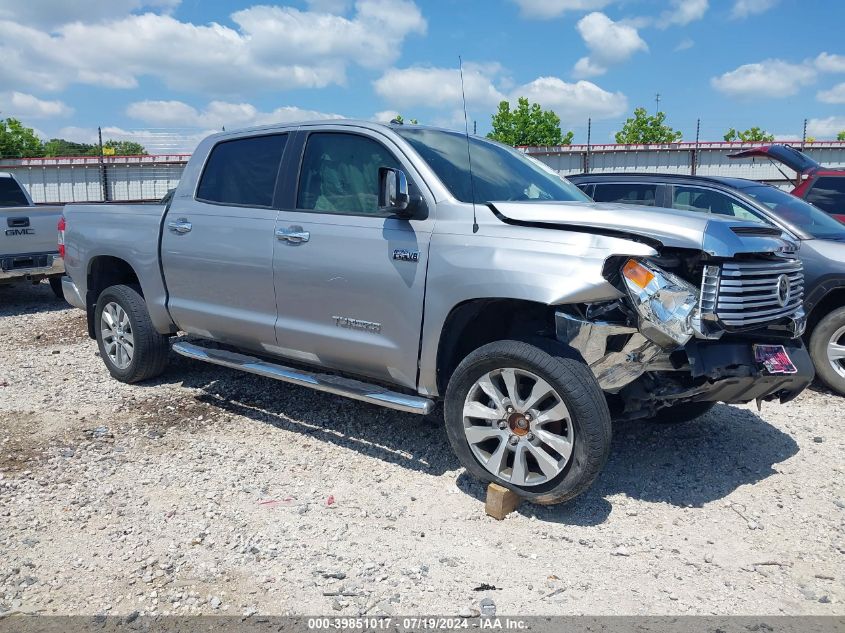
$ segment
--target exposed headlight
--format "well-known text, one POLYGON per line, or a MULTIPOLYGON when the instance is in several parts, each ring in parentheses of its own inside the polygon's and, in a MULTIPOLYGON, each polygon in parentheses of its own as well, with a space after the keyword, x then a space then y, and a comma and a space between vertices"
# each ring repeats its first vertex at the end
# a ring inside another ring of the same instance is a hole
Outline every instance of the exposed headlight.
POLYGON ((694 334, 692 319, 699 302, 699 291, 686 281, 643 260, 629 259, 622 267, 621 274, 632 301, 640 317, 640 329, 643 335, 664 348, 674 348, 684 345, 694 334))

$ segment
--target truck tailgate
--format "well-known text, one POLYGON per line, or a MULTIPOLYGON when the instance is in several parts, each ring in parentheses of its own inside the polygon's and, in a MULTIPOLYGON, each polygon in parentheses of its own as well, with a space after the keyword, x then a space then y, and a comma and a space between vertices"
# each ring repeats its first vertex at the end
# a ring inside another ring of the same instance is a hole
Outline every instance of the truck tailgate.
POLYGON ((57 251, 57 223, 62 211, 62 206, 31 206, 27 207, 0 207, 0 256, 45 253, 53 253, 57 251))

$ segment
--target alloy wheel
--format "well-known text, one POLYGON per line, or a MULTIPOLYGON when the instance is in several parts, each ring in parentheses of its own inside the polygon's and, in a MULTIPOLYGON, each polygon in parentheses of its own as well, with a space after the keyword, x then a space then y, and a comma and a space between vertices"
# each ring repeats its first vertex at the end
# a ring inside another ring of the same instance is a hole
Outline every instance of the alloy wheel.
POLYGON ((101 316, 101 334, 105 351, 113 365, 119 369, 125 369, 130 365, 134 352, 134 337, 131 323, 125 310, 115 302, 110 302, 104 306, 101 316))
POLYGON ((845 379, 845 325, 836 331, 831 337, 828 343, 827 350, 827 355, 830 363, 835 372, 845 379))
POLYGON ((463 410, 463 423, 465 436, 474 455, 491 474, 516 486, 537 486, 551 481, 563 472, 572 454, 574 438, 574 428, 568 408, 559 394, 547 381, 530 371, 514 368, 503 368, 488 372, 479 378, 468 391, 463 410))

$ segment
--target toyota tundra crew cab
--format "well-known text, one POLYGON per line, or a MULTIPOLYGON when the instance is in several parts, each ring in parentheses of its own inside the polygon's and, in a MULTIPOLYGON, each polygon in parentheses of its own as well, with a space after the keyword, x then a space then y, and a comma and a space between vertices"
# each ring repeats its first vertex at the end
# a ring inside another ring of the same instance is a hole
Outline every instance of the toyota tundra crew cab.
POLYGON ((37 283, 46 278, 58 297, 63 297, 61 279, 64 270, 64 265, 57 246, 57 223, 61 214, 61 207, 47 206, 35 206, 26 191, 9 172, 0 172, 0 284, 7 284, 18 281, 31 281, 37 283))
POLYGON ((516 151, 481 138, 426 127, 338 121, 272 126, 209 136, 196 149, 172 198, 164 205, 70 205, 64 210, 65 297, 88 314, 89 330, 111 375, 130 384, 163 372, 171 348, 180 355, 408 412, 426 414, 442 399, 448 439, 466 470, 482 480, 496 482, 535 502, 554 503, 572 498, 588 488, 609 455, 612 418, 682 421, 701 415, 717 402, 790 401, 813 380, 813 366, 799 338, 804 328, 802 269, 793 245, 774 227, 686 212, 590 202, 577 188, 516 151))

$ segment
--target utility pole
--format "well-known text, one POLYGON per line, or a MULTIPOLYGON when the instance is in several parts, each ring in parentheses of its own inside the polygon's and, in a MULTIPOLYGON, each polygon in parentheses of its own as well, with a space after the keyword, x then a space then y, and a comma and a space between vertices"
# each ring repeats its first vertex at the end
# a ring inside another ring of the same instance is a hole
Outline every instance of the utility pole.
POLYGON ((584 172, 589 174, 590 170, 590 161, 591 139, 591 118, 592 117, 588 118, 587 131, 587 146, 586 151, 584 157, 584 172))
POLYGON ((99 162, 100 179, 102 191, 102 198, 103 202, 108 202, 109 200, 107 178, 106 165, 105 167, 103 148, 102 135, 101 127, 98 127, 99 162))
POLYGON ((660 93, 659 92, 655 94, 656 110, 656 115, 659 111, 659 105, 661 97, 660 93))

